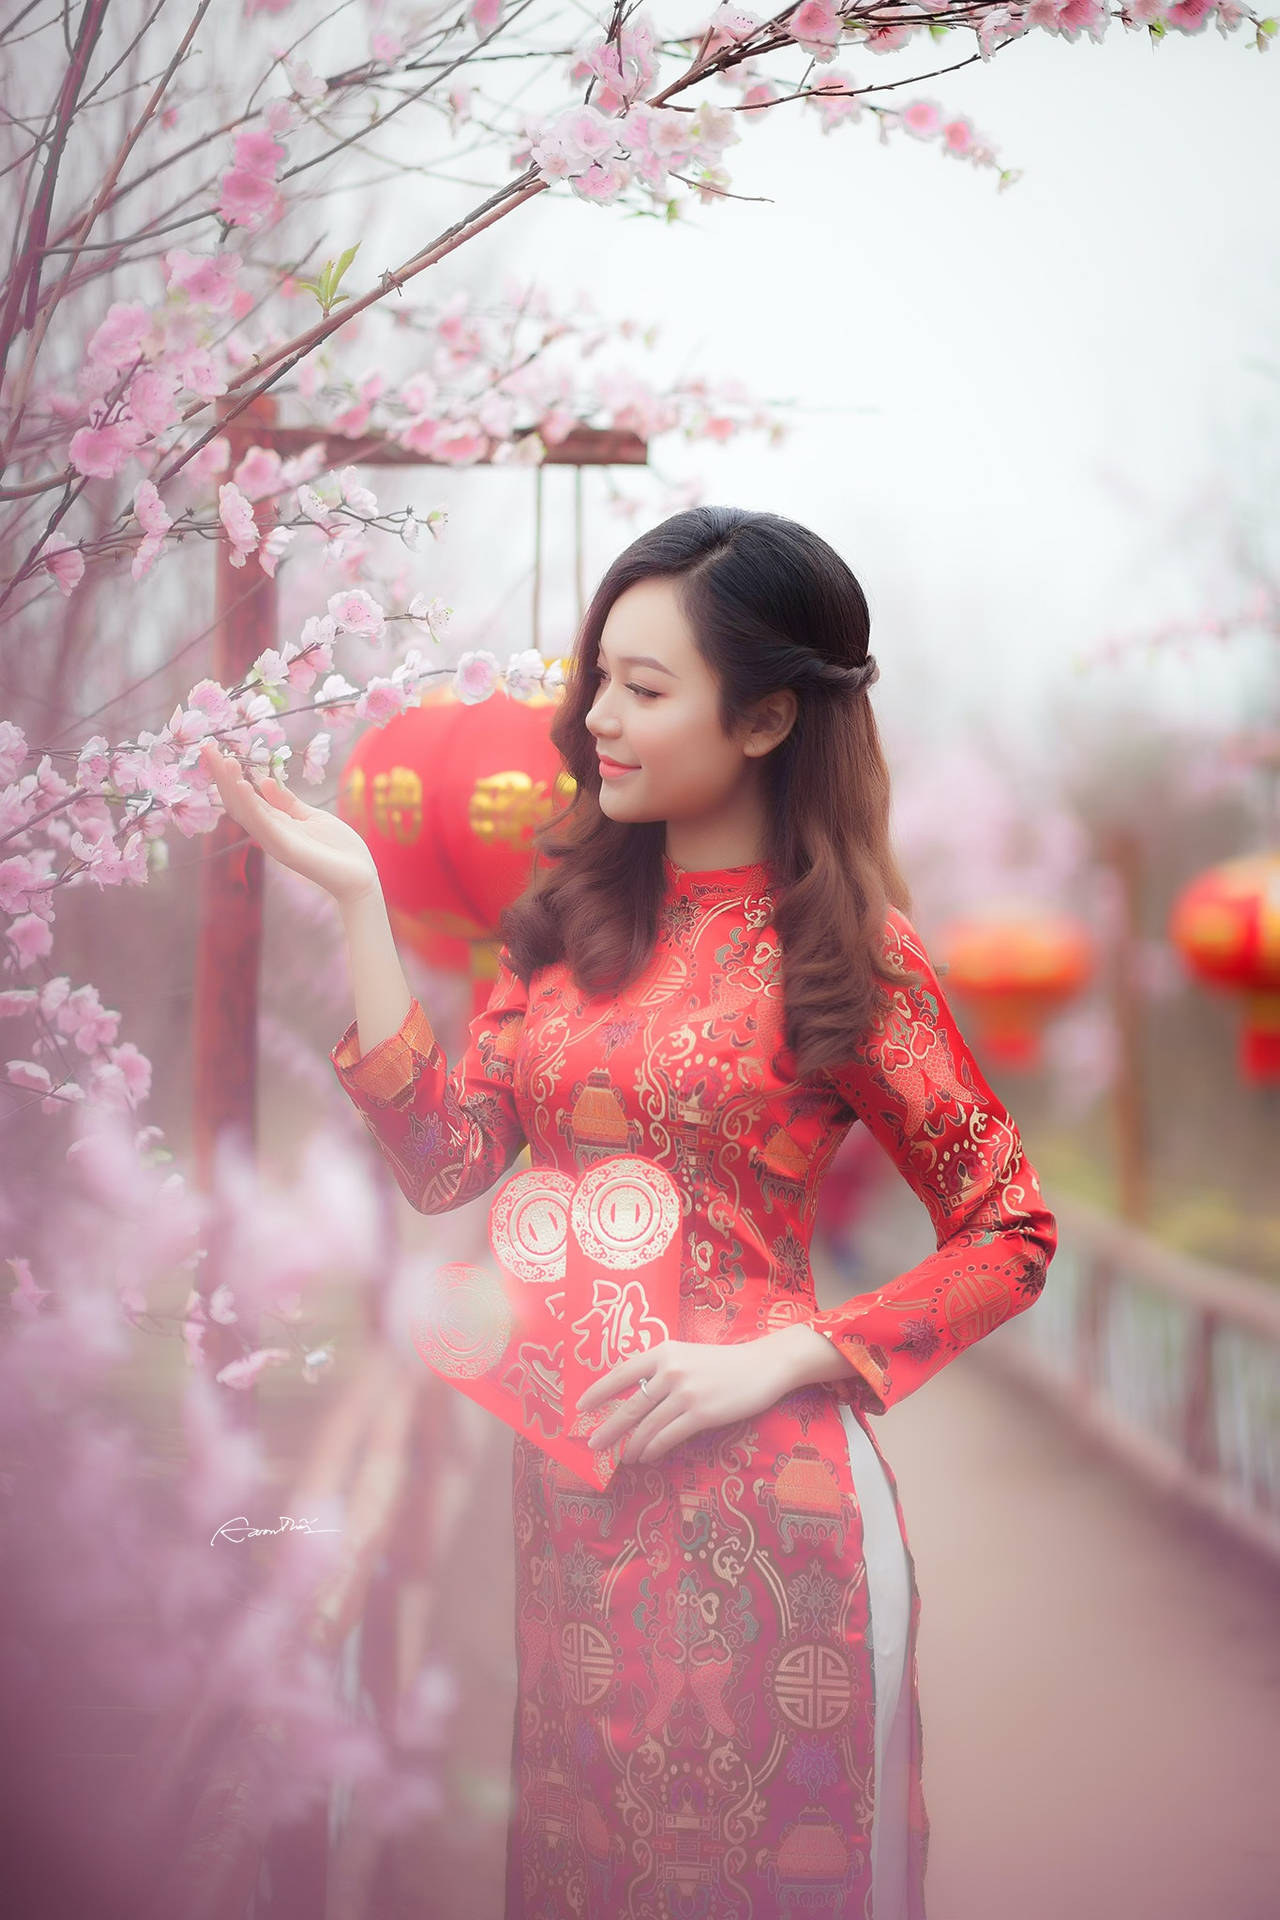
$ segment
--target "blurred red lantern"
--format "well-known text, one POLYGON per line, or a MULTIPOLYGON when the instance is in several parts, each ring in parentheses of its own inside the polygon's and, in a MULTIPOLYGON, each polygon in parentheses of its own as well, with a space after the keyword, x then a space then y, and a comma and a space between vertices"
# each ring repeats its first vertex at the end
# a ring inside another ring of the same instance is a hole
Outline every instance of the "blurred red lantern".
POLYGON ((1092 938, 1080 923, 1066 915, 1023 916, 954 921, 940 933, 939 946, 949 959, 944 986, 972 1006, 976 1016, 978 1045, 994 1060, 1009 1068, 1026 1069, 1039 1065, 1041 1057, 1041 1029, 1050 1016, 1076 995, 1091 976, 1094 964, 1092 938))
POLYGON ((1208 984, 1243 993, 1245 1004, 1239 1063, 1246 1078, 1257 1083, 1280 1081, 1280 852, 1272 851, 1235 858, 1198 876, 1180 893, 1171 911, 1169 933, 1192 974, 1208 984))
POLYGON ((373 852, 395 934, 431 965, 471 972, 475 1010, 484 1006, 496 971, 500 911, 524 890, 533 867, 533 830, 568 803, 576 788, 549 736, 558 701, 544 692, 519 701, 500 689, 484 701, 464 704, 447 684, 428 689, 419 704, 361 736, 343 768, 338 799, 339 816, 357 828, 373 852))

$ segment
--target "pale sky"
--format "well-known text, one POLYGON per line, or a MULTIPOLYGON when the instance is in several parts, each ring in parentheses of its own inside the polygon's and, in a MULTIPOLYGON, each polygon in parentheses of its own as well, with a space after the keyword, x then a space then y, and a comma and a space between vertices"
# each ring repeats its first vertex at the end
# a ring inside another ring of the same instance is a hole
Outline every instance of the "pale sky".
MULTIPOLYGON (((882 677, 875 696, 888 721, 937 740, 977 708, 1024 740, 1044 738, 1058 703, 1082 685, 1067 663, 1115 633, 1245 596, 1215 565, 1215 539, 1195 535, 1196 502, 1232 484, 1260 518, 1263 480, 1278 478, 1280 242, 1273 195, 1280 172, 1280 54, 1259 55, 1215 30, 1153 43, 1114 24, 1103 46, 1032 33, 991 60, 901 91, 968 116, 1020 181, 998 194, 996 173, 942 157, 939 146, 895 133, 884 147, 869 120, 822 135, 817 117, 794 106, 768 112, 726 156, 734 191, 768 200, 690 206, 688 220, 669 226, 582 203, 558 187, 432 272, 432 292, 537 275, 562 297, 587 287, 604 314, 662 323, 661 351, 647 364, 739 378, 760 395, 797 402, 796 427, 780 449, 746 436, 724 448, 659 441, 654 453, 671 475, 701 475, 707 500, 766 508, 807 522, 840 549, 867 589, 882 677)), ((518 584, 532 554, 531 475, 435 471, 423 488, 454 512, 435 587, 457 605, 456 635, 499 652, 529 644, 527 591, 518 584), (501 641, 485 624, 502 604, 501 641)), ((1256 705, 1268 643, 1260 637, 1159 669, 1145 661, 1112 683, 1121 706, 1155 697, 1171 714, 1230 721, 1256 705)), ((567 648, 573 628, 571 477, 549 471, 543 652, 567 648)), ((587 473, 587 586, 659 510, 627 521, 591 505, 600 476, 587 473)), ((423 236, 422 207, 389 195, 362 259, 371 267, 423 236)), ((919 46, 894 55, 841 57, 857 80, 921 73, 931 57, 919 46)), ((935 61, 962 59, 976 43, 958 33, 935 61)), ((627 492, 644 493, 643 473, 619 473, 627 492)))

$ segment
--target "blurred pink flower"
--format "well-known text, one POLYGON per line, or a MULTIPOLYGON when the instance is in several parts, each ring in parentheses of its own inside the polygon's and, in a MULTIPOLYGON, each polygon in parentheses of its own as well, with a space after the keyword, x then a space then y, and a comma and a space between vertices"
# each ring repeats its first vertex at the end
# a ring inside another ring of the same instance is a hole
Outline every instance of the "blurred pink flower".
POLYGON ((52 949, 52 931, 44 919, 36 914, 24 914, 13 919, 5 930, 5 936, 20 968, 27 968, 38 958, 46 957, 52 949))
POLYGON ((41 1303, 51 1297, 51 1290, 39 1288, 33 1280, 29 1260, 16 1256, 7 1261, 17 1278, 17 1284, 8 1295, 9 1305, 13 1311, 27 1318, 33 1318, 39 1314, 41 1303))
POLYGON ((83 577, 85 570, 84 557, 79 547, 72 546, 65 535, 56 531, 46 539, 42 560, 64 596, 69 596, 83 577))
POLYGON ((912 102, 901 114, 901 123, 907 132, 920 139, 931 139, 939 132, 942 122, 940 109, 935 102, 921 100, 912 102))
POLYGON ((164 265, 167 285, 186 293, 191 300, 216 312, 226 311, 230 306, 241 264, 241 256, 229 250, 210 256, 198 256, 179 247, 164 254, 164 265))
POLYGON ((257 1349, 248 1356, 229 1363, 218 1371, 214 1377, 217 1382, 238 1390, 246 1390, 265 1367, 287 1363, 292 1357, 287 1349, 275 1348, 257 1349))

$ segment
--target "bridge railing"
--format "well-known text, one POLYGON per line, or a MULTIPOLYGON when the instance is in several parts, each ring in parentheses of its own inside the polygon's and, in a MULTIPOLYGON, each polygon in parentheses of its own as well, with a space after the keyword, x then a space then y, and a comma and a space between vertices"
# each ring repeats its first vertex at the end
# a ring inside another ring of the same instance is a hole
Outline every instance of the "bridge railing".
POLYGON ((1080 1202, 1054 1197, 1061 1239, 1043 1294, 1033 1307, 987 1336, 977 1351, 1029 1378, 1130 1465, 1226 1526, 1238 1537, 1280 1564, 1280 1286, 1180 1255, 1135 1229, 1080 1202))

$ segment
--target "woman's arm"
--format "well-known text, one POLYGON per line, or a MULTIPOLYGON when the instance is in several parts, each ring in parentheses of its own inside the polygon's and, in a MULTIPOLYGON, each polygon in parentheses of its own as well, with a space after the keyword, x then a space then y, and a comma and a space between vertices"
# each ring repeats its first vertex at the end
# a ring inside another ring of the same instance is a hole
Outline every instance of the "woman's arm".
POLYGON ((884 1286, 769 1337, 788 1341, 797 1383, 834 1379, 869 1413, 882 1414, 982 1336, 1034 1303, 1057 1245, 1057 1222, 1042 1200, 1038 1179, 1008 1109, 995 1097, 957 1026, 919 936, 905 915, 890 908, 886 951, 923 977, 921 987, 900 986, 851 1062, 828 1075, 851 1107, 888 1153, 933 1220, 938 1250, 884 1286), (833 1347, 831 1358, 819 1353, 808 1334, 816 1334, 833 1347))
POLYGON ((356 1011, 354 1042, 357 1053, 367 1052, 402 1027, 412 998, 394 941, 384 896, 379 885, 340 903, 356 1011))
POLYGON ((514 1097, 513 1062, 528 1003, 524 984, 512 970, 505 946, 500 949, 498 975, 486 1008, 471 1020, 466 1048, 452 1073, 419 1001, 410 992, 397 954, 381 889, 342 906, 357 1014, 329 1054, 335 1071, 411 1205, 423 1213, 445 1212, 488 1190, 514 1160, 526 1142, 514 1097))

